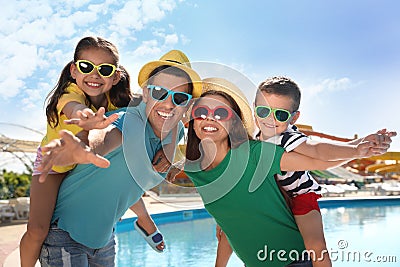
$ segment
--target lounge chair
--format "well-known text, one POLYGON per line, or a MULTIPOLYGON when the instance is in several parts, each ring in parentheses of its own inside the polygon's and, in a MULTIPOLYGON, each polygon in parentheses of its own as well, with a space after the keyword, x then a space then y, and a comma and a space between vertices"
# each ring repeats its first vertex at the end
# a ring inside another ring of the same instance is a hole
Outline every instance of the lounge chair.
POLYGON ((392 181, 390 182, 386 182, 382 183, 381 187, 381 191, 382 191, 387 195, 391 195, 398 194, 396 195, 400 194, 400 183, 398 182, 392 181))
POLYGON ((333 185, 321 184, 322 190, 322 194, 325 196, 344 196, 345 194, 345 190, 337 186, 333 185))
POLYGON ((344 184, 336 184, 336 186, 343 189, 344 191, 345 189, 345 193, 356 193, 358 192, 358 188, 354 185, 344 184))
POLYGON ((24 220, 28 219, 29 215, 30 200, 29 197, 21 197, 14 199, 10 200, 10 203, 13 207, 16 214, 16 218, 19 220, 24 220))
POLYGON ((10 222, 15 216, 16 215, 12 207, 8 205, 4 205, 0 207, 0 220, 3 222, 10 222))

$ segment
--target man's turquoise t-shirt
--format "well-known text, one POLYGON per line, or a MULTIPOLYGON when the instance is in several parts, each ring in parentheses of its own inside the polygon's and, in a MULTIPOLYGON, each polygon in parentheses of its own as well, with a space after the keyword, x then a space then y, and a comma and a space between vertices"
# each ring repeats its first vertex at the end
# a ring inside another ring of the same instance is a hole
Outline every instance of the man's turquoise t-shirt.
MULTIPOLYGON (((123 142, 121 146, 105 156, 111 163, 110 168, 99 168, 91 164, 81 164, 70 172, 60 187, 57 201, 52 221, 58 220, 58 227, 68 232, 75 241, 91 248, 101 248, 109 242, 116 222, 120 219, 131 205, 138 201, 144 192, 160 183, 164 178, 165 174, 159 174, 154 171, 152 165, 152 160, 155 154, 162 146, 171 142, 171 134, 162 141, 155 135, 147 120, 144 102, 137 106, 111 112, 107 115, 117 112, 121 116, 114 124, 123 134, 123 142)), ((176 143, 183 137, 183 123, 178 126, 179 132, 176 143)))
POLYGON ((305 249, 302 238, 290 210, 287 206, 274 179, 274 174, 280 174, 280 160, 284 151, 282 148, 269 143, 257 141, 249 141, 242 144, 238 147, 230 150, 222 162, 216 167, 208 171, 199 171, 199 163, 193 163, 185 167, 185 171, 195 185, 203 200, 205 207, 225 233, 232 247, 237 255, 248 267, 259 266, 285 266, 298 259, 297 255, 301 255, 305 249))

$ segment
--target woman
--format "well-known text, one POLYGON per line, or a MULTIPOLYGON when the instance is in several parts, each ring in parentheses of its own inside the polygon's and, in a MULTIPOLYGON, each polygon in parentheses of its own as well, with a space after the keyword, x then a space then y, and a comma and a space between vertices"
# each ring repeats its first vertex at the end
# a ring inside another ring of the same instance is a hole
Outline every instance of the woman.
POLYGON ((245 96, 237 87, 224 79, 215 78, 203 79, 203 94, 194 104, 191 111, 192 119, 189 124, 186 158, 190 161, 185 167, 185 171, 195 184, 209 213, 214 217, 217 223, 225 233, 238 257, 248 266, 312 266, 312 262, 308 260, 303 241, 292 214, 274 179, 274 175, 287 171, 314 169, 324 169, 332 167, 337 163, 320 161, 303 156, 294 152, 286 153, 282 148, 269 143, 253 140, 247 137, 253 135, 252 113, 245 96))

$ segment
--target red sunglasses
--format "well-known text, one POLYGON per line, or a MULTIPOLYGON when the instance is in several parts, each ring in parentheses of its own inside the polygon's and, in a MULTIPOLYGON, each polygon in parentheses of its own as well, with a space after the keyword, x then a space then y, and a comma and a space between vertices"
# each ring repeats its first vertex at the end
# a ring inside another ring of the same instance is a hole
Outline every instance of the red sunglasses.
POLYGON ((232 110, 226 107, 222 106, 218 106, 213 109, 211 109, 207 106, 199 105, 200 106, 193 107, 191 114, 193 118, 194 119, 201 120, 205 120, 211 113, 213 117, 213 118, 218 121, 226 121, 232 118, 233 114, 232 110))

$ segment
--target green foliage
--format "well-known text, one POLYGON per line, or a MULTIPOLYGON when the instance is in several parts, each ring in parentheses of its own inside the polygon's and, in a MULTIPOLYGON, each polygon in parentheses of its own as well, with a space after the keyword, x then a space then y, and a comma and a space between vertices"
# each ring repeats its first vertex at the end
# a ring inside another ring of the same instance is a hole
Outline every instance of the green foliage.
POLYGON ((31 173, 23 173, 21 174, 10 171, 10 172, 4 169, 0 175, 0 199, 7 199, 19 197, 29 196, 29 192, 31 180, 31 173))

